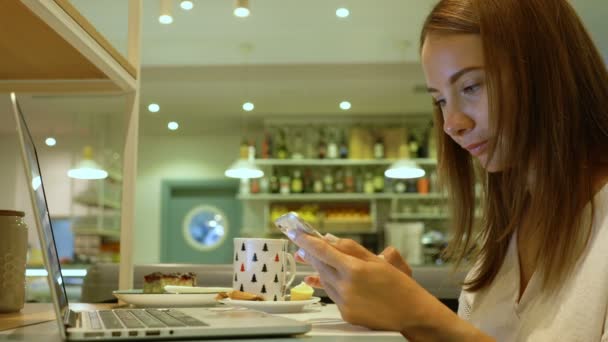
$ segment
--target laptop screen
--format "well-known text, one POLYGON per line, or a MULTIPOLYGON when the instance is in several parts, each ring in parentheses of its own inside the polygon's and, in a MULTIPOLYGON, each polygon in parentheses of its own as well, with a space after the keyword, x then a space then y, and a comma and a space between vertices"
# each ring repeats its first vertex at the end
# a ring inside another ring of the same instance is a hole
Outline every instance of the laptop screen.
POLYGON ((21 142, 25 153, 26 172, 30 172, 27 181, 30 182, 33 190, 34 198, 33 202, 35 218, 40 229, 38 231, 42 248, 46 258, 46 267, 49 274, 49 285, 59 305, 59 311, 63 318, 65 313, 68 309, 68 302, 63 280, 49 213, 37 154, 35 146, 21 109, 13 93, 11 99, 20 131, 21 142))

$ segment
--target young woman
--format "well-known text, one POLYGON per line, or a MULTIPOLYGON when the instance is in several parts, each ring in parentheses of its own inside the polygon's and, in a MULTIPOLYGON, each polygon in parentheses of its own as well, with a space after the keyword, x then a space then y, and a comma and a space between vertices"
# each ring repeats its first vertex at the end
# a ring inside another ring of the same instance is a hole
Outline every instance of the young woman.
POLYGON ((319 277, 306 278, 309 284, 323 288, 338 306, 346 321, 372 328, 399 331, 411 341, 608 341, 608 73, 596 48, 575 12, 566 0, 441 0, 425 21, 421 37, 421 58, 429 90, 434 100, 440 176, 450 193, 453 222, 453 240, 447 251, 459 265, 473 245, 479 245, 474 264, 465 281, 457 316, 411 279, 411 269, 393 249, 386 249, 382 259, 350 240, 327 241, 302 234, 289 236, 301 248, 298 254, 319 272, 319 277), (484 187, 482 221, 474 224, 474 184, 477 179, 484 187))

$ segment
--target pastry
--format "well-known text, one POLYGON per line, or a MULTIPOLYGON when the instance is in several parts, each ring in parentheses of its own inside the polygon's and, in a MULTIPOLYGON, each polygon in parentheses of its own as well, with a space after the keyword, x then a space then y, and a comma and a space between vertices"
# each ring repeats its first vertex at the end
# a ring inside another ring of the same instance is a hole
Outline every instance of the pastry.
POLYGON ((246 292, 238 291, 234 290, 236 291, 226 292, 221 292, 216 296, 216 300, 220 300, 222 299, 229 298, 235 300, 259 301, 264 301, 264 298, 262 296, 246 292))
POLYGON ((307 300, 311 298, 314 292, 314 289, 310 286, 303 282, 300 283, 300 284, 290 289, 290 300, 293 301, 303 300, 307 300))
POLYGON ((185 273, 174 273, 164 274, 160 272, 155 272, 144 276, 144 284, 143 289, 144 293, 164 293, 164 286, 168 285, 185 286, 196 286, 197 282, 196 274, 191 272, 185 273))

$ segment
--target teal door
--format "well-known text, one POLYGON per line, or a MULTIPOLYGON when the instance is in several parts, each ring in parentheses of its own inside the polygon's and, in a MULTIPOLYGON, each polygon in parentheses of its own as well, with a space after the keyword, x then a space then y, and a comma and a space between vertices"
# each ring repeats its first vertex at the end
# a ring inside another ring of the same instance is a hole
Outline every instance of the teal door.
POLYGON ((163 201, 162 205, 163 215, 162 221, 161 262, 167 263, 231 264, 232 260, 233 238, 240 235, 242 211, 240 201, 236 198, 238 189, 238 181, 224 180, 215 181, 163 181, 163 201))

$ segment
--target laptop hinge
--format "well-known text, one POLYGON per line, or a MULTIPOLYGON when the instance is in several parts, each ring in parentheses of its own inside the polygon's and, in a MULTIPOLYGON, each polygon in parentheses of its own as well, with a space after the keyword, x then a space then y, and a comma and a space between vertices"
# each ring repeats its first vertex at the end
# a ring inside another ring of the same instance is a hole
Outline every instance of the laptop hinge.
POLYGON ((73 311, 69 309, 65 311, 64 320, 64 325, 67 327, 75 327, 77 326, 77 322, 81 313, 73 311))

